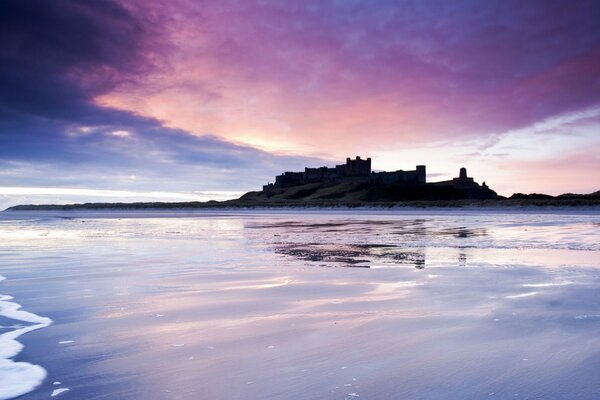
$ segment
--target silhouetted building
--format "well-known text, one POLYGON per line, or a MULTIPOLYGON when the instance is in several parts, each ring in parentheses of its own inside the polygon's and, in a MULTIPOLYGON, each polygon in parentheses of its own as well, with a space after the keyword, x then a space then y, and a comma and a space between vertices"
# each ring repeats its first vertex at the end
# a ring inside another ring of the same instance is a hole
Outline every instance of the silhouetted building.
POLYGON ((352 182, 376 184, 410 183, 415 184, 426 183, 426 167, 423 165, 418 165, 415 170, 411 171, 371 172, 371 158, 362 159, 358 155, 355 159, 347 158, 345 164, 337 165, 334 167, 305 168, 304 172, 286 172, 275 177, 275 183, 263 186, 263 190, 267 191, 280 188, 284 188, 311 183, 333 183, 352 182))
MULTIPOLYGON (((435 184, 441 186, 452 186, 458 188, 480 187, 478 186, 480 185, 476 183, 472 177, 468 177, 466 167, 461 167, 459 171, 459 176, 451 180, 447 181, 436 182, 435 184)), ((483 187, 487 187, 485 184, 483 187)))
POLYGON ((356 176, 360 177, 368 176, 371 172, 371 158, 367 158, 366 160, 362 160, 358 155, 353 161, 350 157, 346 159, 346 165, 340 165, 335 168, 340 170, 344 176, 356 176))
POLYGON ((473 178, 468 176, 466 168, 461 166, 458 177, 445 181, 428 183, 426 177, 426 165, 417 165, 415 169, 407 171, 401 170, 385 172, 371 172, 371 158, 363 159, 357 158, 346 158, 346 163, 333 167, 305 168, 303 172, 286 172, 275 177, 275 182, 263 186, 262 195, 270 199, 282 198, 296 200, 306 198, 329 200, 346 198, 352 201, 360 200, 365 201, 395 201, 428 200, 491 199, 498 197, 496 193, 485 184, 479 185, 473 178), (330 191, 327 189, 341 184, 345 184, 330 191), (287 188, 305 186, 294 191, 287 188))

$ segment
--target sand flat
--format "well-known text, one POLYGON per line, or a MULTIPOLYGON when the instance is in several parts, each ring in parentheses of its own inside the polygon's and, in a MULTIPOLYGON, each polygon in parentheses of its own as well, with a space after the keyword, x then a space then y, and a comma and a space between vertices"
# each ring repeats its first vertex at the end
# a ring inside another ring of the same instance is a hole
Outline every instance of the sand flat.
MULTIPOLYGON (((1 215, 0 233, 0 292, 28 313, 53 320, 52 324, 18 337, 24 349, 11 360, 44 368, 48 377, 22 398, 47 399, 60 388, 59 398, 230 399, 364 399, 463 399, 498 398, 595 399, 600 389, 600 344, 597 339, 600 332, 600 214, 586 211, 490 213, 458 210, 305 212, 291 211, 222 211, 171 216, 162 214, 45 216, 39 214, 1 215)), ((8 318, 0 326, 12 326, 8 318)))

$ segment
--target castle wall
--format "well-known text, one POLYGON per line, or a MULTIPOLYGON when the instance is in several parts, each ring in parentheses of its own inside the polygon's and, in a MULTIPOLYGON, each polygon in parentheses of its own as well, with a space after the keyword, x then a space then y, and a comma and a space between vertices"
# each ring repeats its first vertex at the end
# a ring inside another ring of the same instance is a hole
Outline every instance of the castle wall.
POLYGON ((418 176, 417 171, 404 171, 400 176, 400 181, 406 183, 418 183, 418 176))
POLYGON ((281 188, 293 186, 298 185, 304 183, 304 172, 285 172, 285 173, 276 177, 275 186, 281 188))
POLYGON ((426 183, 426 171, 424 165, 418 165, 414 171, 404 171, 400 170, 391 172, 385 172, 371 173, 371 158, 364 160, 359 157, 353 159, 347 158, 345 164, 337 165, 333 168, 326 167, 314 168, 305 168, 304 172, 286 172, 276 177, 274 184, 265 185, 264 190, 272 190, 276 188, 283 188, 310 183, 330 182, 332 183, 345 181, 354 182, 370 182, 376 184, 411 183, 409 184, 426 183))
POLYGON ((307 182, 318 182, 323 180, 323 173, 322 168, 305 168, 304 176, 304 180, 307 182))
POLYGON ((405 171, 401 170, 390 172, 379 172, 371 174, 371 182, 377 184, 409 183, 411 184, 424 183, 426 182, 426 177, 425 166, 417 166, 416 170, 410 171, 405 171))
POLYGON ((340 177, 338 170, 335 168, 322 167, 320 168, 305 168, 304 177, 305 182, 310 183, 328 181, 338 180, 340 177))
POLYGON ((400 173, 401 175, 402 171, 396 171, 392 172, 385 172, 373 173, 371 177, 371 182, 375 184, 389 184, 398 182, 400 178, 400 173))
POLYGON ((334 181, 339 181, 343 178, 342 177, 338 172, 336 168, 326 168, 328 169, 324 170, 323 177, 325 182, 334 181))

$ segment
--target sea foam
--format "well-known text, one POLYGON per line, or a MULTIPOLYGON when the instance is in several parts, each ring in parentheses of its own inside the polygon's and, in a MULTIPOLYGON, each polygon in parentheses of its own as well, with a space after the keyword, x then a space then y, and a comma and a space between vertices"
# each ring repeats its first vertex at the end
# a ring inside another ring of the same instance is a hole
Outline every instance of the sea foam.
MULTIPOLYGON (((9 399, 23 395, 31 391, 41 384, 47 375, 45 369, 40 366, 31 364, 26 362, 16 362, 12 360, 23 349, 23 345, 16 340, 21 336, 26 333, 49 326, 53 321, 48 318, 39 316, 35 314, 22 310, 20 305, 14 302, 8 301, 13 297, 5 295, 0 295, 0 316, 17 321, 27 323, 27 325, 14 325, 12 330, 0 334, 0 400, 9 399)), ((6 278, 0 276, 0 282, 6 278)))

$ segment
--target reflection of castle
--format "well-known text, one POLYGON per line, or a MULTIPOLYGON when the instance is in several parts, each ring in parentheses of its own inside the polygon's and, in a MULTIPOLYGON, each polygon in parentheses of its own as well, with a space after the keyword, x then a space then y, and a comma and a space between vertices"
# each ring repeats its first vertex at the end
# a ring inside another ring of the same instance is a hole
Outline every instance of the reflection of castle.
MULTIPOLYGON (((405 264, 414 265, 414 268, 421 270, 426 268, 426 253, 424 249, 418 249, 410 251, 402 251, 394 255, 394 261, 400 264, 405 264)), ((457 267, 467 267, 467 262, 468 258, 466 253, 463 251, 459 251, 457 259, 457 267)))
POLYGON ((388 184, 404 182, 407 183, 426 183, 426 170, 424 165, 417 166, 415 170, 411 171, 375 172, 371 172, 371 157, 364 160, 357 156, 355 159, 347 158, 345 164, 337 165, 333 168, 328 167, 312 168, 305 168, 305 172, 284 172, 283 174, 276 176, 275 183, 266 185, 262 189, 266 191, 278 188, 283 188, 311 183, 340 183, 348 181, 350 182, 380 184, 388 184))
POLYGON ((468 176, 465 168, 461 168, 459 177, 447 181, 426 183, 426 165, 417 165, 415 170, 407 171, 400 170, 389 172, 371 172, 371 158, 361 159, 358 155, 355 159, 347 158, 345 164, 337 165, 335 167, 305 168, 304 172, 286 172, 275 177, 275 183, 270 183, 262 187, 264 192, 270 192, 274 190, 314 183, 338 184, 347 182, 356 183, 363 183, 373 185, 417 185, 429 187, 465 189, 488 189, 484 182, 481 186, 468 176))

